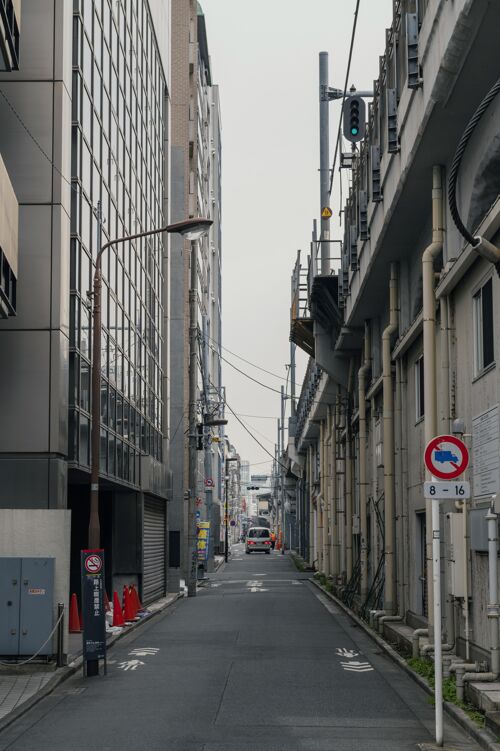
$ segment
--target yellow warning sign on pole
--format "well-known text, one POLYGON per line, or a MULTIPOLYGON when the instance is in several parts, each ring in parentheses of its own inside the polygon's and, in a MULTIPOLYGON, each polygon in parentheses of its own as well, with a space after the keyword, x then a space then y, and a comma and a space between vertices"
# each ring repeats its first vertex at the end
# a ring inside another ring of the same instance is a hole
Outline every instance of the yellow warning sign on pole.
POLYGON ((327 219, 332 217, 332 211, 330 207, 326 206, 323 209, 321 214, 322 218, 323 218, 327 219))

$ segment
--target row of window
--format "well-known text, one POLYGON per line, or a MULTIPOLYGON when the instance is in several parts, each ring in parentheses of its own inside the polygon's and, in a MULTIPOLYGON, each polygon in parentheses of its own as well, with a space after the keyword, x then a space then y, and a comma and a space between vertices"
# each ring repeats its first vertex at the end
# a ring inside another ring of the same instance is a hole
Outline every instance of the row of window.
MULTIPOLYGON (((137 0, 74 0, 73 53, 72 201, 70 373, 70 459, 84 466, 89 466, 90 387, 90 314, 87 293, 91 288, 98 243, 98 225, 94 210, 100 200, 104 220, 103 241, 163 225, 164 186, 165 84, 147 3, 137 0)), ((162 320, 162 241, 158 239, 124 244, 108 250, 103 258, 101 375, 101 471, 136 484, 139 453, 148 453, 162 460, 161 418, 162 414, 161 326, 162 320)))
MULTIPOLYGON (((494 330, 493 297, 492 279, 490 277, 473 296, 473 324, 474 378, 478 377, 494 363, 494 330)), ((424 391, 424 361, 422 356, 415 362, 415 396, 416 412, 415 416, 417 421, 423 418, 425 412, 424 391)))

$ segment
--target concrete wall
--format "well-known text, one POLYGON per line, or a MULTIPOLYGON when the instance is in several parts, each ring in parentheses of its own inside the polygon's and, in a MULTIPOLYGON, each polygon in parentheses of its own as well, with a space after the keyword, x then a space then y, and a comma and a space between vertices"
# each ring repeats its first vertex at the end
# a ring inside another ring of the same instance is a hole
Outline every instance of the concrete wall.
POLYGON ((0 360, 9 366, 0 368, 0 473, 3 479, 0 488, 0 505, 24 507, 60 507, 66 505, 65 457, 67 453, 68 385, 69 285, 71 113, 72 4, 58 0, 24 0, 21 11, 22 39, 20 71, 0 76, 2 89, 40 146, 35 144, 4 102, 0 108, 0 148, 19 203, 19 253, 17 299, 17 316, 0 322, 0 360))
MULTIPOLYGON (((64 653, 68 651, 68 624, 71 516, 70 510, 34 510, 0 509, 0 556, 37 557, 55 557, 54 604, 54 624, 57 618, 57 603, 64 603, 65 609, 64 653)), ((53 647, 56 652, 56 643, 54 638, 53 647)))

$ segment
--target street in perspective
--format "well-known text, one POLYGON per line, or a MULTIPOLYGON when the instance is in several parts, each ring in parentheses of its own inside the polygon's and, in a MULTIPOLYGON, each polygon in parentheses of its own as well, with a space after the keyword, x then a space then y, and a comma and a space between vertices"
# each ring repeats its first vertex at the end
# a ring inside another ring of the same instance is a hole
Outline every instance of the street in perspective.
MULTIPOLYGON (((108 662, 108 675, 100 680, 86 680, 79 671, 0 735, 0 749, 54 751, 69 747, 73 749, 131 747, 185 751, 237 751, 256 747, 281 751, 296 749, 382 749, 403 751, 431 747, 434 713, 427 694, 340 608, 311 583, 311 574, 298 571, 290 556, 274 550, 271 555, 246 556, 242 543, 233 546, 229 563, 201 587, 196 597, 180 600, 162 615, 118 644, 108 662)), ((448 745, 461 751, 480 749, 455 722, 445 723, 448 745)))
POLYGON ((500 4, 497 0, 151 0, 0 0, 0 751, 145 748, 172 751, 477 751, 500 751, 500 377, 496 364, 500 335, 500 4))

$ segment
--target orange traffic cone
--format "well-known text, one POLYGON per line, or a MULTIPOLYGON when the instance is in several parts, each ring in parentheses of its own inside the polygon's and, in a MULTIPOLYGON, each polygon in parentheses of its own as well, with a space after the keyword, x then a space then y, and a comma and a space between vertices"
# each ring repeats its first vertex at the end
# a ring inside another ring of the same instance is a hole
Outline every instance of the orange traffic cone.
POLYGON ((113 627, 121 626, 119 627, 124 626, 125 622, 123 616, 121 605, 116 591, 114 591, 113 598, 113 627))
POLYGON ((137 618, 137 614, 139 611, 139 598, 137 597, 137 593, 133 585, 128 588, 128 596, 134 610, 134 618, 137 618))
POLYGON ((139 596, 136 588, 134 584, 132 588, 132 589, 136 606, 136 608, 138 612, 144 610, 144 608, 139 598, 139 596))
POLYGON ((81 632, 81 628, 80 619, 78 612, 78 606, 77 597, 74 592, 71 597, 70 605, 69 620, 69 633, 77 633, 81 632))
POLYGON ((123 615, 126 622, 133 621, 135 617, 134 609, 129 592, 127 587, 124 587, 124 600, 125 602, 123 615))

